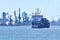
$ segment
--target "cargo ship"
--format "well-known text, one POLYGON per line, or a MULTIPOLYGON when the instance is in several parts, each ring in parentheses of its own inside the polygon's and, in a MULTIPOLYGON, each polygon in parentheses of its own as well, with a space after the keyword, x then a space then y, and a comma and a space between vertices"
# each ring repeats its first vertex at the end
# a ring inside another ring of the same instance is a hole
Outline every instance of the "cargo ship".
POLYGON ((32 16, 32 28, 49 28, 50 27, 50 23, 48 19, 43 17, 44 16, 40 14, 41 12, 40 13, 38 8, 37 11, 38 12, 33 13, 32 16))

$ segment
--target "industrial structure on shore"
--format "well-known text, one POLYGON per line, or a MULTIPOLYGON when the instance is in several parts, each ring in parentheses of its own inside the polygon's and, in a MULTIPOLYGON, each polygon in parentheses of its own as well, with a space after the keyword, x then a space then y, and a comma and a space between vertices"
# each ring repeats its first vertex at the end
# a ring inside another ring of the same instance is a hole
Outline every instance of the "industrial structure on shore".
POLYGON ((9 26, 7 25, 11 26, 15 26, 26 25, 30 25, 29 17, 28 17, 26 12, 23 12, 22 14, 22 18, 20 12, 20 7, 19 9, 19 13, 18 16, 19 14, 18 18, 16 15, 16 11, 14 11, 14 14, 15 20, 12 19, 12 15, 8 15, 10 14, 8 13, 3 12, 2 14, 2 18, 0 18, 0 25, 3 26, 9 26), (23 22, 21 22, 21 17, 23 20, 23 22), (9 18, 6 18, 6 14, 8 17, 9 18))

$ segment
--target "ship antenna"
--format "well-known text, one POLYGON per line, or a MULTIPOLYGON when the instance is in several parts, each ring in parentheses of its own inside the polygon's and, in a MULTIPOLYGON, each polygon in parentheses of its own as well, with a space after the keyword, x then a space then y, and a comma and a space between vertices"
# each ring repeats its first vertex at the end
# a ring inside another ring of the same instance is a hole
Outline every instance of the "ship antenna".
POLYGON ((40 14, 41 12, 38 7, 36 10, 36 13, 40 14))

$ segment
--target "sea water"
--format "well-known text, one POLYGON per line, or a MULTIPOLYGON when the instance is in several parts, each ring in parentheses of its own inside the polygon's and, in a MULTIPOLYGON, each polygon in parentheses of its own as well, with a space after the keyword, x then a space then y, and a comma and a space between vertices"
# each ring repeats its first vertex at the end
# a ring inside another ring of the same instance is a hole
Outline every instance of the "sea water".
POLYGON ((52 26, 49 28, 33 28, 30 26, 0 26, 0 40, 60 40, 60 26, 52 26))

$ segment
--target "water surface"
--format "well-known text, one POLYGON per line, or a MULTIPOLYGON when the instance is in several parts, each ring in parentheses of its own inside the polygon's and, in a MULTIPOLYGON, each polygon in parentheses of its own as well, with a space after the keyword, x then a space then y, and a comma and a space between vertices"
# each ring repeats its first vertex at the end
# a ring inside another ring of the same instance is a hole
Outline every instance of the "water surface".
POLYGON ((52 26, 49 28, 31 28, 31 26, 14 26, 16 27, 12 26, 14 27, 10 26, 6 26, 8 27, 4 26, 4 28, 2 25, 0 28, 0 40, 59 40, 60 38, 60 26, 52 26))

